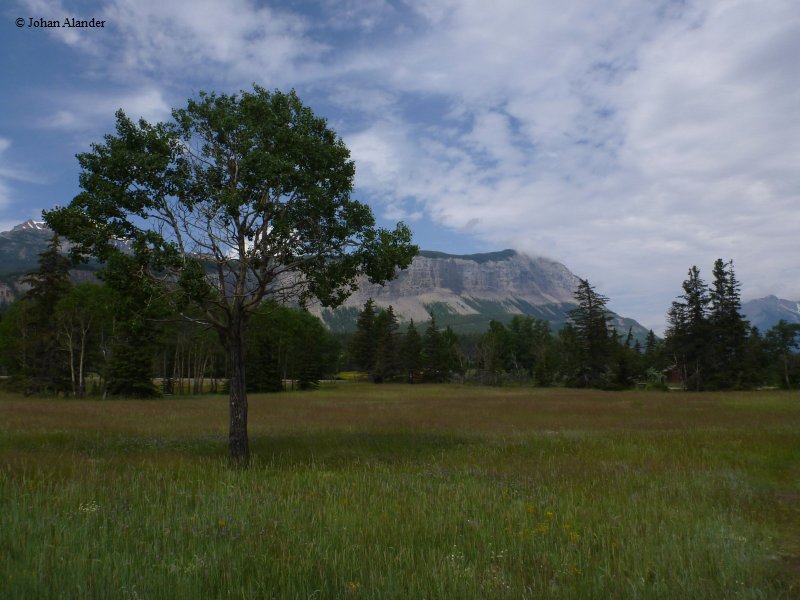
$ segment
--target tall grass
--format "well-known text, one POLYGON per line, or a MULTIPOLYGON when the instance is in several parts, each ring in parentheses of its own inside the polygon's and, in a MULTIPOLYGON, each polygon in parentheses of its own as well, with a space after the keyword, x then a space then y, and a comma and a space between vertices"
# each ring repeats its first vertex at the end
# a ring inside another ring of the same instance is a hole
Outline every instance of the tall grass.
POLYGON ((800 522, 800 398, 784 393, 707 395, 475 388, 451 386, 383 386, 339 384, 317 392, 251 397, 252 469, 229 470, 226 459, 225 398, 102 402, 0 398, 0 598, 797 598, 800 522))

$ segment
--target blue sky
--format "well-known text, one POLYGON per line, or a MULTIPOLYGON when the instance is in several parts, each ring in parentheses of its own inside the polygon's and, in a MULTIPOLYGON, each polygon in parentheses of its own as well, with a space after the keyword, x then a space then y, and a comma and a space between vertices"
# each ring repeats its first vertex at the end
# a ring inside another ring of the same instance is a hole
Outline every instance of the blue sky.
POLYGON ((611 308, 660 332, 666 311, 693 263, 709 278, 714 258, 733 259, 746 299, 770 294, 800 301, 800 4, 794 0, 610 0, 601 3, 582 0, 227 0, 123 0, 104 2, 60 0, 13 0, 0 7, 0 82, 0 231, 40 214, 41 209, 68 203, 77 191, 78 166, 74 156, 112 130, 114 110, 121 107, 131 116, 162 120, 202 89, 232 93, 257 83, 267 88, 293 89, 344 138, 357 164, 356 197, 370 204, 382 225, 406 220, 422 248, 465 254, 510 247, 559 260, 611 298, 611 308), (29 18, 62 21, 69 17, 105 20, 103 29, 28 28, 29 18))

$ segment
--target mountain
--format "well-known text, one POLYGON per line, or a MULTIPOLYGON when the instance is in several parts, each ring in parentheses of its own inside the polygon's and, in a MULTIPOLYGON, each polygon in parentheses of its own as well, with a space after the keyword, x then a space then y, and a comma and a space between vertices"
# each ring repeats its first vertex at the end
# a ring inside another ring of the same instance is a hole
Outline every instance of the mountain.
POLYGON ((777 324, 780 320, 784 320, 790 323, 800 323, 800 301, 792 301, 780 299, 773 295, 749 301, 742 304, 742 313, 746 319, 763 333, 777 324))
MULTIPOLYGON (((433 314, 441 325, 449 325, 461 333, 485 331, 492 319, 507 323, 515 315, 526 315, 549 321, 555 330, 566 322, 569 311, 576 306, 573 294, 579 278, 562 264, 544 257, 531 257, 509 249, 485 254, 455 255, 431 251, 421 251, 407 270, 399 272, 396 278, 382 287, 361 281, 358 290, 340 308, 333 310, 313 306, 309 309, 320 316, 331 329, 343 331, 354 329, 359 311, 371 296, 379 307, 392 306, 400 321, 424 322, 433 314)), ((644 341, 648 331, 635 321, 614 315, 613 324, 624 336, 631 327, 636 338, 644 341)))
MULTIPOLYGON (((454 255, 433 251, 422 251, 413 261, 410 267, 384 286, 373 285, 365 280, 359 281, 359 288, 342 307, 332 310, 311 305, 310 310, 322 318, 331 329, 338 331, 354 330, 359 311, 371 296, 379 307, 392 306, 401 321, 425 322, 432 313, 440 324, 452 326, 457 332, 484 332, 492 319, 507 323, 515 315, 527 315, 551 322, 554 331, 566 322, 569 311, 575 307, 573 294, 579 280, 564 264, 542 257, 530 257, 512 250, 465 255, 454 255)), ((39 222, 27 221, 8 232, 0 233, 0 303, 12 301, 24 292, 25 286, 19 282, 25 274, 36 269, 38 257, 52 238, 52 232, 39 222)), ((624 336, 631 327, 637 339, 644 340, 647 330, 633 320, 614 315, 614 324, 624 336)), ((70 272, 75 280, 87 279, 98 266, 89 264, 70 272)))
MULTIPOLYGON (((13 227, 11 231, 0 232, 0 304, 9 303, 21 296, 26 291, 27 286, 21 282, 26 274, 37 269, 39 254, 45 250, 52 239, 53 233, 43 222, 30 220, 13 227)), ((85 265, 69 270, 73 280, 78 281, 92 278, 91 271, 98 269, 96 265, 85 265)))

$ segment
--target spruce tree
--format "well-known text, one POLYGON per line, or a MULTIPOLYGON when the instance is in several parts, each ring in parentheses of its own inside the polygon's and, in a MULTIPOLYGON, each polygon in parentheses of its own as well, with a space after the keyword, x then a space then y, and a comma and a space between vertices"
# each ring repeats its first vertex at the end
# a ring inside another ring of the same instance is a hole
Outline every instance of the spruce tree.
POLYGON ((709 355, 710 351, 708 313, 710 298, 707 286, 700 276, 700 271, 696 266, 692 266, 682 286, 684 291, 680 297, 681 301, 674 301, 667 316, 668 326, 666 334, 666 342, 668 349, 674 360, 674 366, 679 372, 685 389, 704 390, 709 373, 709 355))
POLYGON ((610 326, 610 316, 606 307, 608 298, 596 292, 593 286, 586 279, 580 279, 574 295, 578 306, 570 312, 570 317, 575 333, 579 358, 579 369, 575 383, 581 387, 606 387, 610 380, 611 365, 613 360, 614 340, 610 326))
POLYGON ((354 358, 356 364, 360 370, 369 373, 373 371, 375 363, 376 347, 375 321, 376 317, 374 300, 370 297, 365 303, 363 308, 359 315, 356 328, 356 332, 351 343, 351 352, 354 358))
POLYGON ((423 348, 422 355, 425 372, 425 378, 434 381, 443 381, 446 377, 446 371, 444 350, 441 332, 440 332, 434 316, 431 314, 431 319, 428 324, 423 340, 423 348))
POLYGON ((710 386, 720 389, 746 386, 743 379, 746 357, 748 324, 741 313, 740 285, 734 274, 733 262, 724 263, 720 258, 714 263, 712 287, 709 294, 710 366, 710 386))
POLYGON ((414 378, 422 366, 422 340, 412 318, 409 324, 404 335, 401 349, 402 363, 402 367, 407 374, 410 382, 414 383, 414 378))
POLYGON ((398 353, 397 340, 399 325, 391 305, 376 317, 374 322, 375 338, 375 357, 372 372, 373 381, 380 383, 393 377, 397 374, 398 366, 398 353))
POLYGON ((26 391, 36 393, 66 393, 69 388, 69 372, 67 356, 59 344, 56 322, 56 309, 60 300, 66 296, 71 287, 69 272, 69 260, 60 254, 60 238, 54 234, 45 250, 39 254, 38 270, 27 275, 22 281, 30 286, 25 296, 30 308, 25 313, 28 344, 25 371, 22 375, 26 391))

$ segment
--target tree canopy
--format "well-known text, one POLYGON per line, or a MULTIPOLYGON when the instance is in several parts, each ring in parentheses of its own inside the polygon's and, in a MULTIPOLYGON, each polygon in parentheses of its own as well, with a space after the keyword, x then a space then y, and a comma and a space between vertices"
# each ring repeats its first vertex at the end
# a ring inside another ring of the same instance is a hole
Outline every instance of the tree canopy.
POLYGON ((47 225, 72 242, 71 254, 76 261, 95 256, 109 265, 107 281, 138 281, 155 295, 166 287, 177 304, 199 308, 186 316, 215 327, 228 353, 230 381, 230 450, 233 461, 246 465, 249 459, 244 349, 245 327, 250 316, 266 298, 285 303, 316 299, 326 306, 340 305, 354 289, 360 275, 380 284, 393 277, 397 268, 406 268, 416 253, 409 229, 400 222, 394 230, 377 228, 370 207, 351 198, 355 166, 343 141, 292 92, 268 91, 255 85, 253 91, 230 95, 203 92, 172 114, 172 121, 153 124, 129 119, 121 110, 116 113, 116 132, 78 156, 82 192, 67 206, 44 212, 47 225))

